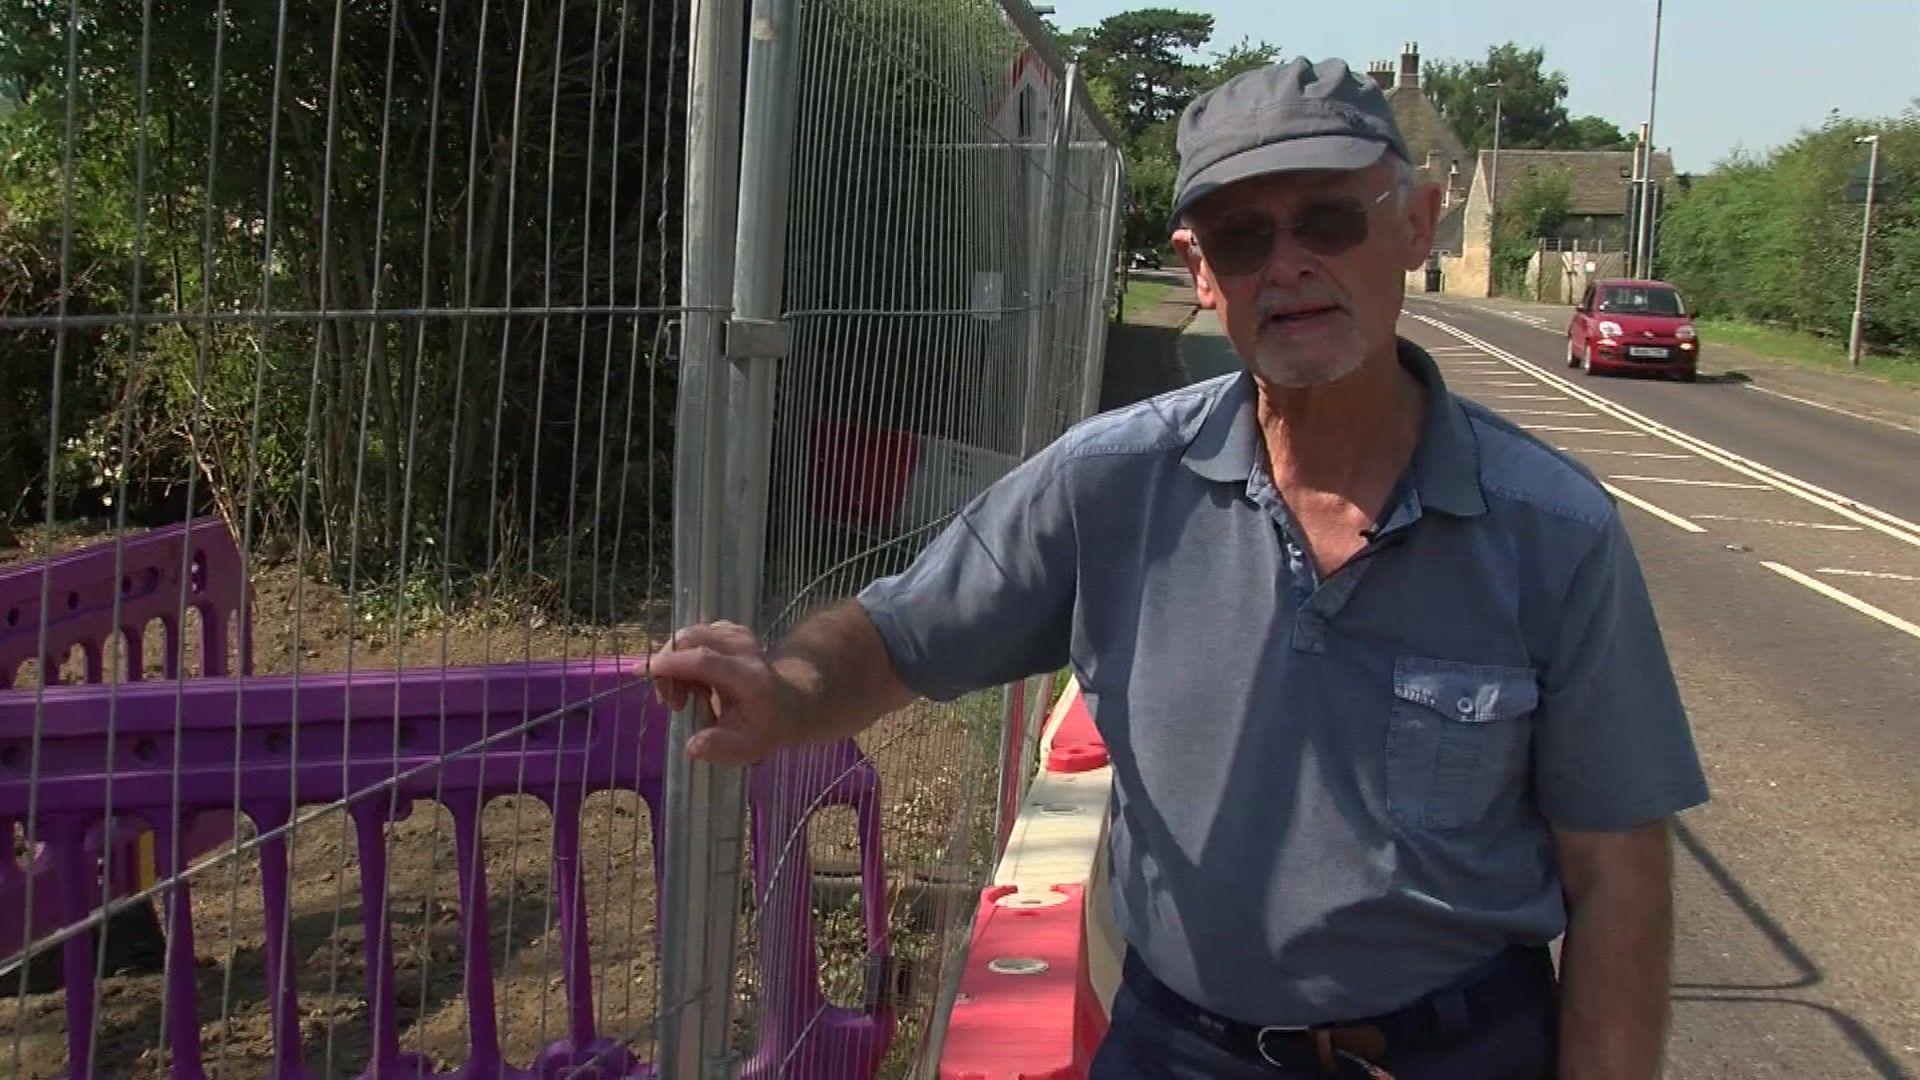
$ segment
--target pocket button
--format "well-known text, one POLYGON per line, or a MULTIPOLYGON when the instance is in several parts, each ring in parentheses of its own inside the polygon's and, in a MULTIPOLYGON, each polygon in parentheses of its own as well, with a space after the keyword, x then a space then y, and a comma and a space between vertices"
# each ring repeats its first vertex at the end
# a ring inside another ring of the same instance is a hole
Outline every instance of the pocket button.
POLYGON ((1464 715, 1468 715, 1473 712, 1475 703, 1473 698, 1465 696, 1461 696, 1456 703, 1456 707, 1459 712, 1464 715))

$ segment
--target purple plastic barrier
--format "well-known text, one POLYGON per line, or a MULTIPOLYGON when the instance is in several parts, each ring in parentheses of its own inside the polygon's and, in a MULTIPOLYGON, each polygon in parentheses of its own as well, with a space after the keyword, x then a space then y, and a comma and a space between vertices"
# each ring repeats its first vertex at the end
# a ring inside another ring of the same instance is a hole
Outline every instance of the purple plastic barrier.
MULTIPOLYGON (((250 620, 242 610, 245 568, 226 523, 218 517, 205 517, 92 545, 54 558, 51 563, 31 561, 0 571, 0 690, 12 686, 23 663, 38 659, 42 681, 59 684, 61 662, 78 645, 85 656, 85 681, 108 682, 105 662, 112 639, 119 634, 124 646, 126 679, 140 681, 151 649, 159 649, 163 672, 171 680, 183 676, 182 612, 190 608, 201 615, 200 669, 187 675, 229 676, 230 626, 237 626, 241 672, 251 672, 250 620), (48 599, 45 654, 40 649, 42 588, 48 599), (163 640, 147 641, 148 624, 157 619, 163 624, 163 640)), ((36 904, 31 932, 36 937, 62 925, 57 910, 43 899, 56 891, 55 868, 41 844, 27 871, 9 858, 0 863, 0 956, 12 955, 22 949, 23 920, 16 916, 25 898, 27 873, 34 875, 36 904)), ((103 853, 105 830, 97 826, 88 831, 87 844, 117 897, 144 879, 137 822, 116 820, 111 853, 103 853)), ((181 840, 184 856, 190 859, 227 841, 233 835, 230 814, 215 812, 190 822, 181 840)), ((150 917, 129 911, 115 921, 112 944, 136 951, 157 946, 150 917)), ((18 820, 0 812, 0 837, 11 843, 18 820)), ((92 887, 95 896, 103 895, 97 878, 92 887)))
MULTIPOLYGON (((437 790, 454 820, 471 1052, 451 1077, 634 1077, 648 1074, 623 1046, 594 1028, 584 897, 578 885, 580 803, 592 791, 615 789, 651 793, 656 822, 667 715, 639 678, 639 662, 602 660, 479 668, 199 680, 119 686, 115 745, 106 745, 107 686, 52 687, 45 694, 36 823, 60 872, 56 897, 61 923, 80 921, 97 903, 84 836, 97 822, 111 782, 115 808, 152 829, 163 876, 185 868, 177 820, 239 802, 263 833, 287 824, 302 804, 327 803, 392 782, 392 800, 384 789, 351 803, 369 925, 366 940, 373 1055, 368 1077, 430 1076, 427 1062, 399 1050, 390 927, 380 903, 386 853, 383 825, 437 790), (487 799, 510 792, 536 796, 551 805, 566 1015, 565 1036, 538 1055, 530 1072, 511 1068, 501 1058, 490 965, 484 864, 473 858, 480 811, 487 799), (247 717, 236 755, 234 716, 247 717), (101 766, 112 752, 111 779, 101 766)), ((200 1057, 188 888, 168 892, 169 1042, 176 1077, 205 1077, 200 1057)), ((23 752, 35 718, 32 694, 0 692, 0 816, 23 818, 30 797, 23 752)), ((89 1037, 93 1021, 93 963, 82 934, 63 945, 70 1075, 90 1076, 89 1037)), ((276 1080, 300 1078, 299 1007, 288 955, 270 946, 266 960, 276 1080)), ((259 849, 268 942, 285 942, 290 917, 285 837, 263 840, 259 849)))
MULTIPOLYGON (((639 679, 644 661, 634 658, 506 666, 154 683, 117 687, 50 687, 44 696, 36 823, 56 869, 46 899, 57 927, 86 917, 99 893, 86 843, 112 787, 115 810, 154 831, 160 874, 177 874, 191 858, 176 822, 232 806, 235 795, 263 833, 281 827, 305 804, 327 803, 392 782, 393 798, 382 792, 351 803, 367 914, 380 925, 366 933, 374 1077, 429 1075, 426 1062, 399 1049, 390 928, 380 904, 386 856, 383 825, 437 792, 454 819, 471 1052, 451 1077, 644 1077, 652 1071, 594 1028, 585 903, 577 875, 581 800, 595 790, 636 790, 651 809, 657 881, 667 713, 639 679), (473 859, 481 806, 492 796, 518 792, 542 798, 551 808, 568 1032, 537 1057, 529 1073, 502 1060, 489 959, 485 867, 473 859), (117 694, 114 746, 107 747, 106 713, 117 694), (247 717, 237 757, 233 729, 235 715, 247 717), (542 716, 525 734, 504 733, 542 716)), ((767 990, 759 1045, 747 1069, 755 1077, 852 1079, 872 1074, 894 1031, 891 1007, 848 1010, 829 1005, 819 990, 805 821, 822 806, 851 806, 859 819, 866 928, 872 959, 884 970, 887 950, 876 774, 851 742, 783 755, 753 773, 753 855, 761 912, 761 966, 767 990)), ((175 1077, 200 1077, 189 887, 166 893, 169 1015, 175 1077)), ((24 759, 36 712, 33 693, 0 691, 0 819, 22 819, 30 797, 24 759)), ((83 934, 63 945, 71 1074, 85 1077, 93 1009, 91 952, 83 934)), ((277 1080, 301 1076, 297 999, 287 956, 270 948, 266 960, 277 1080)), ((268 941, 284 941, 290 917, 285 839, 262 840, 259 851, 268 941)))
POLYGON ((896 1019, 886 988, 890 961, 877 772, 850 739, 827 746, 793 749, 755 768, 751 782, 751 847, 760 925, 759 968, 763 982, 761 1028, 757 1050, 740 1071, 741 1080, 844 1080, 873 1076, 893 1037, 896 1019), (806 822, 817 809, 846 806, 855 811, 861 863, 861 904, 868 954, 869 1001, 857 1010, 832 1005, 822 993, 812 921, 812 874, 806 822))
POLYGON ((104 666, 108 643, 116 632, 125 636, 127 679, 140 680, 149 643, 144 639, 149 622, 157 618, 163 623, 162 664, 167 678, 180 678, 182 571, 186 574, 185 606, 200 613, 203 636, 201 675, 229 675, 229 622, 238 621, 241 672, 251 671, 249 619, 240 613, 246 571, 227 525, 218 517, 207 517, 98 543, 54 558, 50 566, 36 559, 0 571, 0 690, 12 686, 22 663, 38 658, 44 682, 58 683, 60 662, 78 645, 85 652, 88 682, 107 682, 104 666), (47 649, 43 657, 38 652, 44 570, 48 577, 47 649), (119 594, 118 621, 115 610, 115 592, 119 594))

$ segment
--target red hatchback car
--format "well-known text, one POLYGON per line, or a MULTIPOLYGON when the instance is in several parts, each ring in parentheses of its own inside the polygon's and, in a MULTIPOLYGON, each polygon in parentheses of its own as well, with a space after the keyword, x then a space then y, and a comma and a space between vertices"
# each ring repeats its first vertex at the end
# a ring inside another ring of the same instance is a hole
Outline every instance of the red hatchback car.
POLYGON ((1663 282, 1631 279, 1600 279, 1589 284, 1573 314, 1568 327, 1567 361, 1570 367, 1581 367, 1588 375, 1630 371, 1673 376, 1688 382, 1696 378, 1700 344, 1692 319, 1675 287, 1663 282))

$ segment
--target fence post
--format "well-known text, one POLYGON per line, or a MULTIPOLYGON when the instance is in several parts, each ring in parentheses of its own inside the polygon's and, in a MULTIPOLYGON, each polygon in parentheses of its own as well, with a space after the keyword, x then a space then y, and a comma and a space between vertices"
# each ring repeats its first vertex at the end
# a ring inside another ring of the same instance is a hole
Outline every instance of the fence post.
POLYGON ((1119 209, 1125 198, 1125 163, 1118 146, 1109 150, 1112 166, 1107 170, 1106 203, 1102 231, 1096 242, 1097 262, 1097 287, 1093 292, 1086 335, 1087 356, 1080 413, 1081 417, 1091 416, 1099 410, 1100 394, 1104 373, 1104 351, 1107 335, 1107 303, 1111 296, 1118 250, 1118 234, 1123 222, 1119 209))
MULTIPOLYGON (((724 373, 724 391, 709 404, 706 417, 724 416, 720 440, 706 432, 709 454, 724 444, 720 468, 704 475, 721 483, 725 499, 708 501, 702 510, 728 509, 726 530, 708 517, 701 558, 717 560, 717 610, 726 617, 758 630, 768 504, 776 362, 787 354, 789 342, 782 316, 786 239, 797 95, 791 91, 798 39, 797 0, 754 0, 741 118, 737 185, 716 182, 704 198, 737 203, 731 245, 723 234, 710 236, 713 244, 732 249, 731 318, 720 323, 721 368, 707 352, 705 375, 711 382, 724 373)), ((670 802, 669 837, 682 836, 683 861, 670 867, 669 893, 679 901, 668 910, 683 920, 662 930, 665 941, 680 943, 679 983, 671 999, 685 1010, 669 1028, 677 1034, 669 1055, 663 1032, 661 1080, 723 1080, 730 1072, 730 1022, 739 920, 747 770, 685 764, 687 798, 670 802)))
POLYGON ((1040 448, 1047 384, 1043 374, 1049 370, 1048 358, 1054 347, 1055 311, 1059 293, 1059 254, 1064 227, 1067 160, 1079 79, 1077 62, 1067 66, 1051 122, 1050 143, 1047 156, 1047 197, 1042 207, 1031 300, 1033 311, 1026 388, 1026 409, 1019 455, 1026 458, 1040 448))
MULTIPOLYGON (((724 609, 720 540, 726 461, 727 382, 722 365, 733 271, 740 146, 742 0, 693 0, 690 22, 690 60, 683 237, 683 336, 675 453, 673 622, 677 626, 714 620, 724 609)), ((717 768, 688 761, 682 749, 694 731, 712 722, 704 701, 697 700, 673 716, 667 750, 659 996, 658 1068, 662 1080, 693 1080, 701 1075, 716 1010, 723 1031, 732 978, 714 981, 708 918, 717 899, 731 911, 738 892, 711 893, 715 864, 736 866, 741 823, 717 768)))

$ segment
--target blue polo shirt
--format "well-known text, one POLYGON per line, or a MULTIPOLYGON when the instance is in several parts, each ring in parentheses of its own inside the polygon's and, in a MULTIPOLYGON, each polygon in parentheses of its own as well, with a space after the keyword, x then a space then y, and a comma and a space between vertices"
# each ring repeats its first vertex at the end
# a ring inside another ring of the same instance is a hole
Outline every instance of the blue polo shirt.
POLYGON ((1639 568, 1613 502, 1583 469, 1484 408, 1451 395, 1426 353, 1403 340, 1399 360, 1427 389, 1423 429, 1407 475, 1358 556, 1320 581, 1267 472, 1251 378, 1228 375, 1083 422, 969 504, 904 574, 875 582, 860 594, 905 684, 937 700, 1071 664, 1113 761, 1111 868, 1115 916, 1126 939, 1158 977, 1190 1000, 1251 1024, 1309 1024, 1378 1015, 1424 996, 1509 945, 1550 941, 1566 927, 1550 829, 1619 830, 1704 802, 1706 786, 1639 568))

